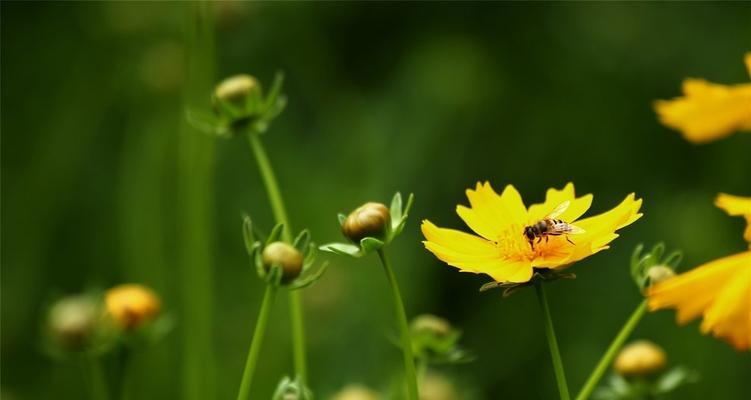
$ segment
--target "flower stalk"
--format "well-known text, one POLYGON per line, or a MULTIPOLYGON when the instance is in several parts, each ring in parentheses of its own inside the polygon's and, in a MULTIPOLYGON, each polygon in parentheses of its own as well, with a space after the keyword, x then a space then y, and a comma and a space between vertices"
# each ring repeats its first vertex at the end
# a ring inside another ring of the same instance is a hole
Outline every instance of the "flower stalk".
POLYGON ((603 356, 600 360, 595 368, 590 375, 585 384, 577 396, 576 400, 587 400, 592 393, 596 389, 597 385, 632 332, 646 313, 647 309, 647 301, 643 300, 635 310, 612 342, 603 356))
MULTIPOLYGON (((250 129, 247 133, 248 140, 266 189, 274 217, 278 224, 283 224, 282 239, 286 242, 291 243, 293 239, 291 233, 292 232, 279 186, 268 156, 257 132, 250 129)), ((295 373, 303 385, 307 385, 307 368, 304 329, 304 322, 300 294, 296 291, 289 291, 289 308, 291 323, 294 365, 295 373)))
POLYGON ((548 342, 555 375, 559 393, 561 400, 569 400, 570 398, 563 365, 552 321, 551 314, 542 282, 536 282, 535 286, 537 297, 543 312, 545 331, 548 342))
POLYGON ((388 258, 385 253, 384 248, 379 248, 377 252, 391 289, 393 298, 395 311, 400 332, 400 338, 403 356, 405 375, 408 393, 408 399, 415 400, 419 398, 418 394, 417 377, 416 373, 410 332, 404 307, 396 277, 394 273, 388 258))
POLYGON ((262 345, 270 312, 276 296, 277 289, 277 285, 271 283, 266 285, 266 288, 257 321, 247 357, 242 379, 239 389, 237 399, 242 400, 248 400, 253 377, 256 368, 258 356, 262 345))
POLYGON ((89 388, 89 392, 92 400, 109 400, 109 390, 101 363, 101 361, 97 356, 87 354, 83 356, 83 367, 89 388))

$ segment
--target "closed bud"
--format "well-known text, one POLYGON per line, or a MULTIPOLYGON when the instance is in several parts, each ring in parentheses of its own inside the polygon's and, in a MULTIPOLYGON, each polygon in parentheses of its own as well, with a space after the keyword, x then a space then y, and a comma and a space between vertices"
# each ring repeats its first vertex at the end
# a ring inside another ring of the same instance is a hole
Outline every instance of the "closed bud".
POLYGON ((351 384, 346 386, 342 389, 334 396, 334 400, 378 400, 378 394, 365 386, 357 384, 351 384))
POLYGON ((672 277, 676 275, 674 271, 669 267, 662 265, 657 265, 650 268, 647 273, 651 283, 654 284, 659 283, 672 277))
POLYGON ((416 333, 429 333, 438 336, 446 336, 452 332, 452 327, 449 322, 442 318, 429 314, 424 314, 413 319, 411 326, 411 330, 416 333))
POLYGON ((302 270, 303 258, 302 254, 293 246, 284 242, 278 241, 272 243, 265 247, 262 253, 262 259, 264 268, 268 273, 273 265, 278 265, 282 270, 282 283, 288 283, 298 277, 302 270))
POLYGON ((666 362, 666 355, 663 349, 649 341, 641 340, 632 343, 623 348, 615 360, 614 367, 617 373, 624 377, 647 376, 654 374, 664 369, 666 362))
POLYGON ((48 318, 48 325, 51 333, 56 342, 66 347, 73 348, 80 348, 86 345, 88 340, 91 338, 96 327, 98 315, 98 308, 96 302, 88 296, 71 296, 58 301, 50 308, 48 318))
POLYGON ((236 105, 240 105, 245 104, 245 101, 252 93, 260 97, 261 86, 259 82, 252 76, 245 74, 240 74, 225 79, 216 86, 214 92, 214 97, 219 100, 227 101, 236 105))
POLYGON ((343 234, 353 242, 358 243, 365 237, 383 238, 385 235, 390 222, 390 213, 387 207, 380 203, 372 202, 368 202, 355 210, 347 216, 342 226, 343 234))
POLYGON ((420 387, 420 400, 459 400, 460 396, 452 382, 448 378, 443 375, 435 373, 429 373, 421 380, 420 387))
POLYGON ((106 312, 120 328, 126 330, 134 330, 157 317, 161 310, 161 303, 157 295, 150 289, 142 285, 136 284, 124 284, 112 288, 107 291, 105 297, 106 312))

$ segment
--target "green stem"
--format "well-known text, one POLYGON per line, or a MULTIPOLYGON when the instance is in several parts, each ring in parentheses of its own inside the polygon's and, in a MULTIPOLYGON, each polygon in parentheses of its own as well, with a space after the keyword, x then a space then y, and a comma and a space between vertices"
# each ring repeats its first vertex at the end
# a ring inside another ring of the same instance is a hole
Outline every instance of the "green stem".
POLYGON ((556 379, 559 393, 561 400, 569 400, 570 396, 568 390, 564 369, 552 321, 552 319, 545 292, 542 283, 536 282, 535 287, 538 299, 544 315, 545 330, 548 342, 556 379))
POLYGON ((90 395, 92 400, 109 400, 109 390, 106 381, 105 375, 99 358, 94 356, 86 355, 83 361, 84 367, 89 387, 90 395))
POLYGON ((239 389, 237 399, 242 400, 248 400, 254 372, 256 367, 258 357, 262 344, 270 312, 274 301, 277 288, 274 283, 267 283, 265 292, 247 357, 242 379, 239 389))
MULTIPOLYGON (((178 146, 177 196, 179 200, 177 210, 177 264, 179 268, 176 273, 180 280, 180 310, 182 341, 182 397, 186 400, 199 400, 215 398, 215 369, 213 349, 213 283, 212 264, 213 214, 213 183, 214 139, 192 128, 183 117, 178 146)), ((183 103, 184 109, 200 109, 208 106, 207 98, 214 80, 214 28, 213 5, 208 1, 191 2, 185 9, 188 14, 187 25, 187 64, 183 103)))
POLYGON ((382 247, 378 251, 378 255, 384 268, 392 293, 395 309, 395 311, 399 326, 405 373, 405 377, 408 390, 408 399, 415 400, 419 399, 417 379, 412 348, 411 338, 406 315, 397 280, 390 263, 382 247))
POLYGON ((590 396, 625 342, 646 313, 647 309, 647 301, 643 300, 635 310, 612 342, 607 350, 594 369, 576 398, 576 400, 586 400, 590 396))
MULTIPOLYGON (((248 139, 266 189, 274 217, 277 223, 283 223, 282 237, 286 242, 292 243, 292 231, 278 184, 270 162, 258 133, 252 131, 247 133, 248 139)), ((307 369, 304 328, 304 323, 301 299, 299 291, 289 291, 289 301, 295 373, 303 385, 307 385, 307 369)))

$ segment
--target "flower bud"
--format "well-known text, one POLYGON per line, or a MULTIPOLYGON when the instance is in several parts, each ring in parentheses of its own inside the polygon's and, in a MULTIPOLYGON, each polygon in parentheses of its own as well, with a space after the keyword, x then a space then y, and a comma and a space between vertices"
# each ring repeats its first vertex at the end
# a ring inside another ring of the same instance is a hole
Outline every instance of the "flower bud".
POLYGON ((334 396, 334 400, 378 400, 378 394, 372 390, 362 385, 356 384, 351 384, 346 386, 342 389, 334 396))
POLYGON ((435 373, 429 373, 420 381, 420 400, 459 400, 460 397, 453 383, 443 375, 435 373))
POLYGON ((623 348, 617 357, 614 363, 614 367, 617 373, 624 377, 641 376, 648 376, 660 371, 666 366, 666 355, 663 349, 651 342, 646 340, 641 340, 632 343, 623 348))
POLYGON ((659 283, 672 277, 676 275, 673 269, 667 266, 661 265, 657 265, 650 268, 647 273, 651 283, 654 284, 659 283))
POLYGON ((161 309, 161 303, 157 295, 150 289, 144 286, 137 284, 124 284, 112 288, 107 291, 105 297, 105 304, 107 313, 119 327, 125 330, 133 330, 139 327, 146 322, 155 319, 161 309))
POLYGON ((424 333, 422 332, 430 333, 437 336, 444 336, 450 334, 452 330, 450 323, 444 319, 430 314, 424 314, 416 317, 413 320, 411 324, 411 330, 416 333, 424 333))
POLYGON ((93 334, 96 326, 98 314, 98 307, 94 300, 85 295, 68 297, 58 301, 50 308, 48 318, 48 325, 53 338, 61 345, 72 348, 78 348, 83 347, 93 334))
POLYGON ((390 222, 390 213, 387 207, 380 203, 372 202, 368 202, 358 208, 349 214, 342 225, 342 231, 344 235, 355 243, 359 243, 361 239, 368 237, 383 238, 390 222))
POLYGON ((227 101, 236 105, 240 105, 244 104, 247 97, 252 94, 256 94, 260 97, 261 86, 255 78, 246 74, 241 74, 226 78, 215 87, 214 93, 214 97, 219 100, 227 101))
POLYGON ((279 241, 272 243, 265 247, 262 253, 262 259, 265 270, 269 272, 272 266, 277 265, 282 269, 282 283, 287 283, 298 277, 302 270, 303 259, 302 255, 296 248, 289 244, 279 241))

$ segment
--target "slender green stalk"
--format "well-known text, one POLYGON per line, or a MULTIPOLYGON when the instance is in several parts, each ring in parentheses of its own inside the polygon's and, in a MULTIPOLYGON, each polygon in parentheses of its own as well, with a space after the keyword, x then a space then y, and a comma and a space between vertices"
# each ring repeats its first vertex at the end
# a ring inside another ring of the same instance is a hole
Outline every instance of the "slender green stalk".
POLYGON ((275 298, 277 287, 274 283, 267 284, 251 343, 247 357, 244 371, 237 398, 239 400, 245 400, 249 398, 250 390, 254 372, 256 367, 258 356, 261 349, 266 328, 271 309, 275 298))
POLYGON ((535 287, 538 299, 544 315, 545 330, 548 342, 559 393, 561 400, 569 400, 570 397, 565 376, 565 373, 552 321, 551 313, 548 304, 546 295, 542 283, 536 282, 535 287))
POLYGON ((401 344, 404 362, 405 376, 408 392, 408 399, 415 400, 419 399, 418 388, 411 338, 406 315, 397 280, 390 263, 382 247, 377 251, 382 264, 392 291, 393 298, 397 320, 399 325, 401 344))
MULTIPOLYGON (((251 149, 254 155, 266 189, 274 217, 277 222, 285 225, 281 237, 288 243, 292 243, 292 231, 278 184, 271 164, 258 134, 253 131, 247 134, 251 149)), ((289 291, 289 301, 295 373, 303 385, 307 385, 307 369, 303 315, 300 295, 298 291, 289 291)))
MULTIPOLYGON (((181 268, 177 274, 180 283, 181 299, 180 306, 182 359, 182 397, 187 400, 197 400, 212 399, 216 397, 213 346, 213 280, 212 271, 213 205, 214 139, 198 131, 189 125, 187 119, 183 118, 178 145, 177 197, 179 201, 177 211, 178 226, 177 235, 178 248, 177 263, 181 268)), ((186 109, 199 109, 208 107, 207 93, 211 91, 214 78, 214 29, 212 4, 207 1, 196 1, 185 7, 188 14, 187 27, 187 71, 183 102, 186 109)))
POLYGON ((90 395, 92 400, 109 400, 109 390, 104 372, 99 358, 91 355, 85 355, 82 361, 89 388, 90 395))
POLYGON ((577 396, 575 400, 587 400, 592 393, 625 342, 646 313, 647 309, 647 301, 643 300, 631 315, 612 342, 603 356, 600 360, 595 368, 590 375, 585 384, 577 396))

